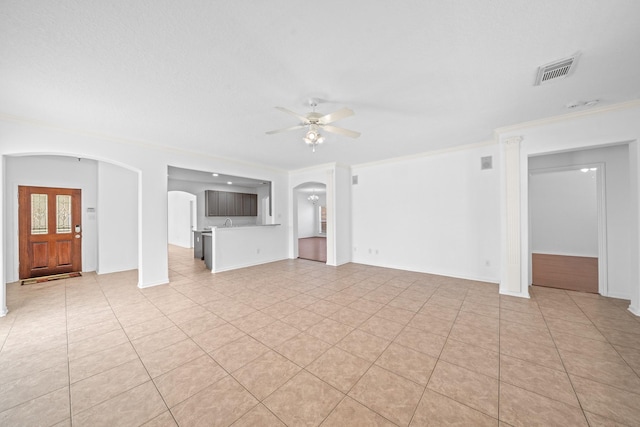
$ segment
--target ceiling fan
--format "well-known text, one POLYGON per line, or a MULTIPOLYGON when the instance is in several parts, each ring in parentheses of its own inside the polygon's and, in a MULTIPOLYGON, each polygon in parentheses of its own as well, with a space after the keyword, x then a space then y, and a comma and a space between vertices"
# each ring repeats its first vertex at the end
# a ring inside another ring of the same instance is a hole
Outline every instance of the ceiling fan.
POLYGON ((324 142, 324 138, 320 132, 321 130, 353 138, 359 137, 361 133, 354 131, 334 126, 330 123, 355 115, 354 111, 346 107, 329 114, 316 113, 315 109, 318 103, 317 99, 309 99, 309 105, 313 110, 305 115, 299 114, 282 107, 274 107, 277 109, 298 118, 301 122, 300 124, 286 128, 265 132, 270 135, 304 128, 308 128, 308 130, 303 138, 304 142, 311 146, 314 153, 316 146, 324 142))

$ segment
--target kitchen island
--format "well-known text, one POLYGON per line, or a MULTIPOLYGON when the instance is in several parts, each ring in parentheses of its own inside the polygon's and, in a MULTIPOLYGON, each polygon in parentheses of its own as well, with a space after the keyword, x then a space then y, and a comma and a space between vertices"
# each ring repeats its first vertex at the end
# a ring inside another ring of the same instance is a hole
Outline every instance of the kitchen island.
POLYGON ((280 260, 282 256, 277 255, 286 253, 286 237, 283 236, 280 224, 268 224, 264 225, 247 225, 228 227, 211 227, 211 233, 203 233, 205 265, 214 273, 252 266, 280 260))

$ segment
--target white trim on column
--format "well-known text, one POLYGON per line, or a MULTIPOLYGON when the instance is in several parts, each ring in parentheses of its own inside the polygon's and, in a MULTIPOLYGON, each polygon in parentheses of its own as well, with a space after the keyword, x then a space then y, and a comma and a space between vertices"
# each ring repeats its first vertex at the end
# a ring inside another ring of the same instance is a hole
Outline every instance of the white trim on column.
POLYGON ((502 161, 501 176, 502 233, 501 257, 502 261, 502 272, 499 290, 500 294, 520 297, 529 298, 527 286, 523 286, 522 276, 523 272, 522 268, 521 211, 521 173, 522 169, 520 151, 520 145, 523 138, 515 135, 500 142, 500 149, 502 161))
POLYGON ((609 296, 608 275, 608 250, 607 236, 606 181, 606 164, 601 162, 597 164, 596 180, 598 227, 598 277, 599 293, 604 296, 609 296))
POLYGON ((335 168, 331 168, 326 171, 326 201, 327 223, 327 231, 326 235, 327 239, 327 260, 326 264, 330 266, 337 266, 336 242, 337 238, 335 220, 336 222, 336 191, 335 168))
POLYGON ((640 142, 636 140, 629 143, 629 159, 630 181, 630 198, 631 206, 630 213, 631 217, 630 226, 630 232, 633 237, 630 239, 631 243, 630 254, 631 258, 637 261, 635 263, 631 262, 632 266, 629 279, 633 285, 631 300, 628 310, 636 316, 640 316, 640 217, 640 142))

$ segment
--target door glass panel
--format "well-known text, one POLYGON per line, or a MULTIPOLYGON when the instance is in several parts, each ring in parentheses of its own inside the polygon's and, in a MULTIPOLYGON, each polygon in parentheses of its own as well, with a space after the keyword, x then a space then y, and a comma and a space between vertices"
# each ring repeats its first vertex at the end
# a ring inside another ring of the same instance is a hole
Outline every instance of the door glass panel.
POLYGON ((56 233, 60 234, 65 233, 71 233, 72 230, 71 225, 72 221, 71 214, 71 195, 56 195, 56 233))
POLYGON ((46 194, 31 194, 31 234, 48 234, 48 219, 47 196, 46 194))

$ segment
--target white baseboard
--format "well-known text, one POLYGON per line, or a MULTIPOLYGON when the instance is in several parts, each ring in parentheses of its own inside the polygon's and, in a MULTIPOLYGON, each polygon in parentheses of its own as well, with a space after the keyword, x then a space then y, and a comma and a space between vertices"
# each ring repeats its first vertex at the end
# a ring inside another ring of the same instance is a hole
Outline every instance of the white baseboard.
MULTIPOLYGON (((349 262, 356 264, 366 265, 376 267, 386 268, 411 272, 428 274, 473 281, 490 283, 493 284, 497 284, 498 282, 497 278, 486 276, 479 276, 462 274, 455 272, 437 270, 428 270, 424 269, 420 270, 416 269, 411 269, 407 267, 393 264, 379 263, 372 263, 365 260, 357 260, 353 259, 349 262)), ((328 262, 327 265, 331 265, 328 262)))
POLYGON ((522 292, 514 292, 500 289, 499 292, 500 295, 503 295, 517 297, 521 298, 530 299, 530 296, 527 291, 526 293, 522 292))
POLYGON ((275 262, 285 260, 290 258, 284 257, 282 258, 275 258, 262 260, 255 262, 253 262, 238 264, 217 269, 214 271, 212 271, 213 274, 226 271, 249 267, 275 262))
POLYGON ((139 282, 137 286, 141 289, 156 286, 169 284, 169 278, 167 277, 168 278, 159 281, 148 283, 141 283, 139 282))

